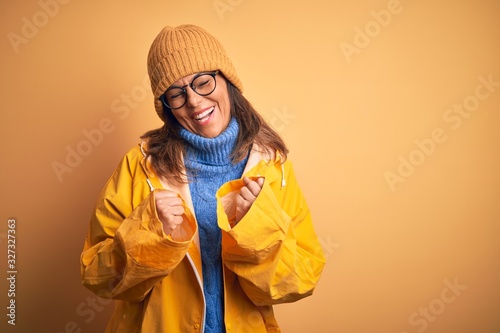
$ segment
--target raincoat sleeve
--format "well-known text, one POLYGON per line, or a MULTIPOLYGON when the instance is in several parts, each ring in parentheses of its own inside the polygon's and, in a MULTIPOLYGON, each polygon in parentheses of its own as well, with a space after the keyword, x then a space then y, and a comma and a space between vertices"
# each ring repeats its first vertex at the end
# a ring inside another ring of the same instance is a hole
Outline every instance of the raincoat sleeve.
POLYGON ((183 238, 174 240, 164 233, 162 224, 157 215, 155 204, 155 191, 151 191, 147 181, 147 177, 138 160, 143 155, 129 152, 120 163, 100 194, 90 222, 90 226, 81 257, 81 275, 83 285, 99 296, 130 301, 140 301, 146 296, 153 286, 170 273, 180 262, 187 252, 196 227, 189 212, 185 214, 183 223, 188 231, 183 238))
POLYGON ((281 178, 269 181, 267 176, 261 191, 245 216, 234 227, 234 198, 244 184, 240 179, 224 185, 218 192, 218 204, 219 226, 222 230, 222 252, 224 264, 237 275, 240 285, 250 299, 257 305, 270 305, 295 301, 312 294, 325 264, 325 257, 313 227, 310 212, 303 195, 297 183, 291 164, 287 161, 284 166, 286 186, 282 187, 281 178))

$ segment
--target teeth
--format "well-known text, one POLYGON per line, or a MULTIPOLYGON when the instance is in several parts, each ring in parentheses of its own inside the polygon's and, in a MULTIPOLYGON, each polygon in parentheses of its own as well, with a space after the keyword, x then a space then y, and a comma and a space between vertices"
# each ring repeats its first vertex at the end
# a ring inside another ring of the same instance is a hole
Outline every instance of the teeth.
POLYGON ((214 109, 213 107, 209 109, 202 113, 197 115, 194 117, 196 120, 200 120, 204 118, 210 114, 214 109))

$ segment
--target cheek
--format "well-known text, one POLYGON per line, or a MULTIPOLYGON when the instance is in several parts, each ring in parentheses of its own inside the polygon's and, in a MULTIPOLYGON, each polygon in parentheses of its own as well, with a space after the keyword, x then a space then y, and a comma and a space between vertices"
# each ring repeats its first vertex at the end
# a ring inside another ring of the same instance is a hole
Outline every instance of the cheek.
POLYGON ((230 113, 231 106, 228 94, 226 93, 222 93, 218 98, 218 104, 220 105, 221 111, 228 113, 230 113))
POLYGON ((176 120, 181 124, 185 123, 188 118, 185 112, 182 112, 176 111, 171 113, 173 114, 173 115, 176 120))
POLYGON ((221 109, 223 109, 223 112, 227 112, 230 113, 231 106, 229 96, 227 84, 223 79, 219 84, 216 91, 217 93, 217 99, 221 109))
POLYGON ((230 111, 231 106, 230 102, 228 98, 224 98, 222 103, 225 110, 225 111, 229 113, 230 111))
POLYGON ((220 101, 219 106, 221 114, 222 119, 226 126, 228 124, 231 118, 231 106, 229 100, 230 99, 224 99, 220 101))

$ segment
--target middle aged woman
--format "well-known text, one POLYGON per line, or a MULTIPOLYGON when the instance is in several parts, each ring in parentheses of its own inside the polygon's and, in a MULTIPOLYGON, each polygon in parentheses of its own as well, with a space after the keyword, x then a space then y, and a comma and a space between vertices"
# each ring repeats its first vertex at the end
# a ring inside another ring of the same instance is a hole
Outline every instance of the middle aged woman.
POLYGON ((273 304, 295 301, 312 294, 324 266, 325 259, 313 227, 308 207, 294 175, 285 143, 242 95, 242 85, 233 66, 219 42, 202 28, 192 25, 165 27, 152 43, 148 58, 148 67, 156 110, 165 125, 144 134, 142 143, 127 153, 99 196, 82 256, 82 279, 85 286, 100 296, 118 300, 106 332, 267 332, 280 330, 272 309, 273 304))

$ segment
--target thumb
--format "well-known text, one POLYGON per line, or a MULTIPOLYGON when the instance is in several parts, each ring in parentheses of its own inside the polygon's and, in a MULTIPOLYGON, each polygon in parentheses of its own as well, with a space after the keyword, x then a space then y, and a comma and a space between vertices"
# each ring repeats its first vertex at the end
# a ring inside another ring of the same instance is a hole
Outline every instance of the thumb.
POLYGON ((262 189, 264 182, 264 177, 261 177, 257 179, 257 183, 262 189))

